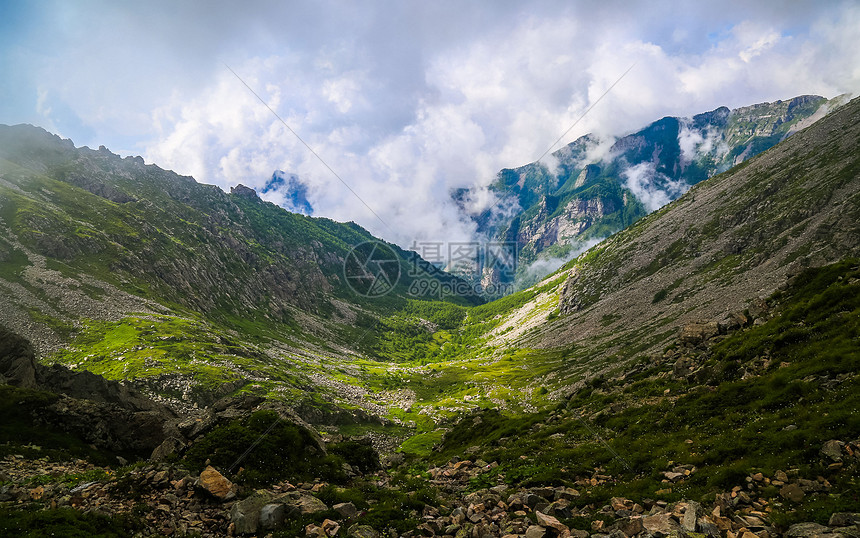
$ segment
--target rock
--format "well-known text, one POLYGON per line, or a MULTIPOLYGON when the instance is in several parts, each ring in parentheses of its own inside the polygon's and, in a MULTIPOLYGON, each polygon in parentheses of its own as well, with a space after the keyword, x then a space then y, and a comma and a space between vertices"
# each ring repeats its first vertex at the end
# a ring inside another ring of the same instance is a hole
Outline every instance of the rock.
POLYGON ((4 327, 0 325, 0 376, 5 377, 8 384, 23 388, 37 388, 36 373, 37 365, 32 347, 28 340, 10 331, 4 327))
POLYGON ((367 525, 362 525, 356 524, 349 528, 347 532, 347 538, 379 538, 379 533, 371 527, 367 525))
POLYGON ((688 532, 696 532, 696 524, 698 516, 701 511, 701 507, 698 502, 690 501, 685 512, 681 523, 684 530, 688 532))
POLYGON ((643 527, 651 534, 658 537, 667 536, 678 529, 679 525, 672 519, 672 513, 662 513, 643 517, 642 520, 643 527))
POLYGON ((231 187, 230 192, 231 195, 239 196, 247 199, 256 200, 260 200, 255 190, 243 185, 241 183, 234 187, 231 187))
POLYGON ((844 527, 856 525, 860 525, 860 513, 833 513, 830 518, 828 524, 831 527, 844 527))
POLYGON ((235 498, 236 494, 238 488, 229 480, 210 465, 200 474, 199 481, 199 486, 213 496, 222 501, 227 501, 235 498))
POLYGON ((615 523, 614 526, 628 537, 635 536, 644 530, 643 518, 637 516, 623 519, 615 523))
MULTIPOLYGON (((270 504, 274 497, 274 494, 265 490, 258 490, 246 498, 234 504, 229 513, 230 519, 235 525, 236 533, 241 534, 252 534, 257 532, 260 526, 261 514, 264 507, 270 504)), ((275 510, 270 508, 269 512, 271 516, 276 516, 275 510)))
POLYGON ((546 529, 543 527, 535 525, 532 525, 527 528, 525 535, 525 538, 545 538, 547 535, 546 529))
POLYGON ((549 505, 549 501, 545 498, 531 493, 529 493, 524 496, 523 501, 529 508, 534 509, 538 504, 542 504, 549 505))
POLYGON ((679 473, 670 471, 663 472, 663 474, 670 482, 675 483, 685 478, 687 476, 683 473, 679 473))
POLYGON ((405 461, 405 455, 399 452, 390 454, 384 457, 382 461, 382 465, 387 468, 395 467, 401 464, 405 461))
POLYGON ((284 523, 286 515, 286 507, 282 504, 274 503, 272 504, 266 504, 261 508, 259 516, 259 526, 263 529, 268 530, 272 530, 276 529, 284 523))
POLYGON ((572 512, 569 506, 569 502, 565 500, 562 500, 551 503, 544 511, 547 515, 551 515, 559 519, 568 519, 572 517, 572 512))
POLYGON ((334 537, 339 532, 340 526, 337 522, 329 519, 325 519, 322 523, 321 527, 323 532, 325 536, 330 537, 334 537))
POLYGON ((622 510, 631 509, 633 505, 633 502, 627 499, 616 497, 612 497, 610 500, 610 504, 614 511, 622 510))
POLYGON ((707 323, 694 323, 684 326, 681 331, 680 338, 681 343, 693 345, 698 345, 719 334, 719 326, 717 322, 709 322, 707 323))
POLYGON ((842 462, 842 448, 845 444, 841 441, 837 440, 829 440, 823 444, 820 453, 824 456, 835 462, 842 462))
POLYGON ((784 536, 787 538, 815 538, 819 536, 832 533, 829 528, 819 524, 810 522, 800 523, 791 526, 784 536))
POLYGON ((580 496, 579 491, 569 487, 560 487, 555 490, 555 500, 562 500, 560 499, 569 500, 573 500, 580 496))
POLYGON ((535 513, 538 525, 542 527, 554 529, 560 533, 570 532, 569 531, 568 527, 562 524, 559 520, 552 516, 543 513, 537 510, 535 513))
POLYGON ((358 514, 358 510, 352 502, 351 502, 337 504, 332 506, 332 509, 338 512, 342 517, 346 518, 350 518, 354 517, 358 514))
POLYGON ((782 487, 779 492, 780 496, 785 499, 792 502, 800 502, 804 498, 805 494, 799 485, 794 483, 790 483, 782 487))
POLYGON ((184 443, 176 437, 171 436, 166 439, 157 447, 153 451, 149 459, 155 462, 161 462, 166 461, 171 454, 176 454, 184 447, 184 443))
POLYGON ((298 492, 292 492, 278 498, 278 502, 284 502, 288 508, 288 513, 297 513, 301 515, 311 514, 328 510, 327 506, 324 502, 317 498, 307 494, 298 492))
POLYGON ((711 538, 721 538, 721 531, 719 527, 707 517, 699 519, 698 524, 699 532, 711 538))

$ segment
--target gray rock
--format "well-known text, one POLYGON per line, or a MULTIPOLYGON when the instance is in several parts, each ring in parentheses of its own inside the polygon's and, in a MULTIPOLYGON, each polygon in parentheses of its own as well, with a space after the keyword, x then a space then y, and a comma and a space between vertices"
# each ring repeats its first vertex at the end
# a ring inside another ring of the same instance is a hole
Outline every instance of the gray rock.
POLYGON ((807 522, 805 523, 799 523, 791 526, 785 534, 785 538, 815 538, 827 534, 831 534, 831 529, 817 523, 807 522))
POLYGON ((800 502, 804 498, 805 494, 799 485, 791 483, 787 484, 780 489, 779 493, 781 497, 792 502, 800 502))
POLYGON ((824 456, 835 462, 842 462, 842 448, 845 444, 841 441, 837 440, 829 440, 823 444, 820 453, 824 456))
POLYGON ((347 534, 347 538, 379 538, 379 533, 371 527, 367 525, 360 525, 356 524, 349 528, 347 534))
POLYGON ((695 532, 698 516, 701 511, 701 507, 698 502, 690 501, 685 512, 681 523, 684 530, 688 532, 695 532))
POLYGON ((260 519, 262 508, 271 503, 274 497, 273 493, 266 490, 258 490, 245 499, 235 503, 230 510, 230 519, 235 525, 236 533, 241 534, 252 534, 257 532, 260 526, 260 519))
POLYGON ((37 366, 32 346, 28 340, 0 326, 0 373, 5 379, 6 383, 23 388, 37 388, 36 373, 37 366))
POLYGON ((153 451, 149 459, 155 462, 164 462, 171 454, 177 454, 184 446, 183 440, 173 436, 171 436, 166 439, 157 447, 153 451))
POLYGON ((844 527, 856 525, 860 525, 860 513, 833 513, 830 518, 828 524, 831 527, 844 527))
POLYGON ((271 503, 263 506, 260 511, 259 518, 259 526, 263 529, 268 530, 272 530, 276 529, 284 523, 286 515, 286 509, 284 505, 279 503, 271 503))
POLYGON ((332 505, 332 509, 338 512, 342 517, 346 518, 350 518, 355 517, 358 513, 358 511, 354 504, 350 502, 332 505))
POLYGON ((298 492, 291 492, 278 498, 277 500, 284 503, 287 507, 288 515, 293 514, 297 514, 302 515, 311 514, 328 510, 328 506, 319 499, 309 494, 298 492))
POLYGON ((539 504, 550 505, 549 501, 545 498, 535 494, 529 493, 524 496, 523 500, 526 505, 533 509, 539 504))

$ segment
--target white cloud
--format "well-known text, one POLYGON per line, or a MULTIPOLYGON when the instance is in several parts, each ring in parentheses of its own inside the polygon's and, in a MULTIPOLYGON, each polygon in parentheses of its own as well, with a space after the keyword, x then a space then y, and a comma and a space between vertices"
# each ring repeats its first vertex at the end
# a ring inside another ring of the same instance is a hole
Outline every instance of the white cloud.
MULTIPOLYGON (((0 122, 30 121, 61 128, 77 142, 141 153, 151 162, 226 188, 240 182, 258 188, 278 169, 297 173, 308 186, 308 197, 318 215, 354 221, 406 247, 414 240, 467 240, 475 229, 449 197, 452 188, 475 187, 468 209, 488 209, 495 201, 485 188, 500 169, 520 166, 536 159, 592 105, 633 62, 636 66, 561 142, 566 144, 591 131, 602 136, 592 154, 603 155, 616 136, 635 131, 663 115, 688 116, 724 105, 731 108, 808 93, 831 96, 860 88, 860 7, 850 3, 793 2, 791 9, 750 2, 614 4, 610 2, 481 3, 417 2, 352 4, 332 0, 319 2, 225 4, 149 2, 144 4, 97 3, 84 9, 64 1, 11 20, 34 20, 25 30, 0 25, 17 45, 0 52, 15 94, 0 104, 0 122), (364 207, 222 64, 226 61, 374 210, 364 207)), ((654 189, 645 169, 631 171, 627 182, 654 207, 662 205, 666 189, 654 189)), ((701 149, 709 142, 706 133, 687 133, 685 150, 701 149)))
POLYGON ((654 211, 662 207, 688 190, 690 186, 681 180, 675 181, 656 171, 656 166, 654 162, 643 162, 626 169, 622 174, 625 178, 624 186, 628 189, 641 201, 648 211, 654 211))

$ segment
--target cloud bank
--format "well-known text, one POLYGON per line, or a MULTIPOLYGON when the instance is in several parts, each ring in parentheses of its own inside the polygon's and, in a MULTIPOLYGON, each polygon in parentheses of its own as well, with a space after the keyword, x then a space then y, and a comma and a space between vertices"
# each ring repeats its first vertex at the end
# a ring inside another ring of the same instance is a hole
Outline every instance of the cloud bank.
MULTIPOLYGON (((241 4, 210 2, 123 4, 95 1, 84 6, 66 2, 13 6, 0 27, 3 102, 0 106, 0 122, 35 122, 85 145, 105 145, 123 154, 142 154, 147 161, 228 189, 239 182, 262 191, 277 169, 295 173, 315 214, 362 224, 374 233, 406 247, 416 241, 467 241, 475 235, 474 226, 450 195, 461 188, 477 189, 468 204, 471 211, 489 208, 497 201, 484 190, 499 170, 533 162, 595 102, 632 63, 636 66, 560 143, 565 144, 590 131, 608 137, 630 133, 665 115, 688 116, 724 105, 731 108, 814 92, 828 97, 860 89, 860 7, 852 3, 793 2, 789 4, 729 2, 692 6, 687 3, 541 2, 524 5, 513 2, 375 2, 358 4, 331 1, 276 4, 261 1, 241 4), (247 89, 244 81, 284 120, 286 126, 247 89), (324 164, 297 139, 290 128, 307 142, 324 164)), ((664 203, 650 187, 648 169, 627 171, 628 186, 655 208, 664 203)), ((708 141, 689 132, 689 149, 708 141)), ((275 191, 268 198, 289 207, 291 202, 275 191)))

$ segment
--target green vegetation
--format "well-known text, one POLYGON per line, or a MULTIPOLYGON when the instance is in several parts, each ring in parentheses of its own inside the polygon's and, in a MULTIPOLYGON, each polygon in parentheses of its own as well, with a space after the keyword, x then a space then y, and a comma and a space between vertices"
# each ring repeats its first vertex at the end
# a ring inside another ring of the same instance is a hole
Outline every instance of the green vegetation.
POLYGON ((110 517, 94 513, 86 513, 70 508, 60 508, 43 510, 33 507, 21 509, 0 507, 0 535, 24 538, 42 538, 48 536, 59 538, 125 538, 143 529, 142 523, 129 516, 116 516, 110 517))
POLYGON ((207 460, 214 466, 228 473, 239 483, 254 487, 272 484, 281 480, 299 481, 317 478, 336 483, 343 483, 346 479, 342 467, 344 459, 337 456, 324 454, 310 432, 295 424, 280 420, 275 411, 257 411, 245 421, 236 420, 226 425, 218 427, 192 446, 184 456, 184 461, 190 470, 201 472, 207 460))
MULTIPOLYGON (((697 375, 705 384, 692 380, 671 380, 659 375, 672 366, 641 362, 638 374, 622 378, 596 378, 559 408, 529 415, 504 415, 491 409, 466 417, 446 434, 433 461, 442 462, 472 446, 481 446, 480 458, 499 462, 500 467, 479 477, 473 487, 485 487, 501 481, 521 485, 572 485, 577 479, 590 478, 596 471, 614 477, 612 482, 585 490, 576 504, 605 503, 610 497, 655 498, 659 489, 663 499, 713 499, 713 494, 740 485, 751 472, 797 469, 802 477, 829 476, 834 493, 856 509, 858 469, 847 469, 837 475, 828 472, 817 451, 829 439, 855 440, 860 429, 860 348, 856 345, 860 330, 860 267, 855 259, 809 271, 797 277, 790 288, 770 299, 779 304, 779 314, 763 325, 738 332, 718 344, 697 375), (661 473, 671 468, 669 462, 693 465, 699 470, 679 484, 666 486, 661 473)), ((826 519, 820 503, 814 496, 796 506, 786 506, 786 520, 826 519)))

